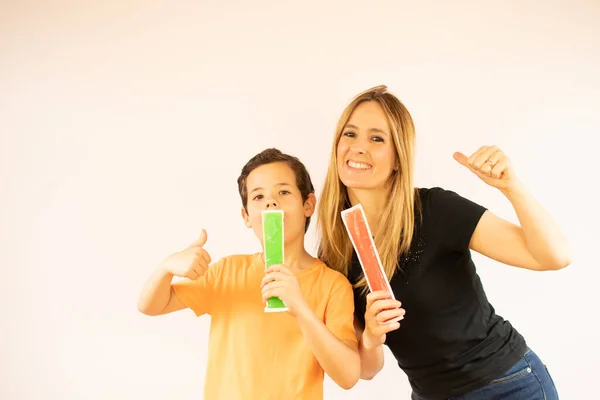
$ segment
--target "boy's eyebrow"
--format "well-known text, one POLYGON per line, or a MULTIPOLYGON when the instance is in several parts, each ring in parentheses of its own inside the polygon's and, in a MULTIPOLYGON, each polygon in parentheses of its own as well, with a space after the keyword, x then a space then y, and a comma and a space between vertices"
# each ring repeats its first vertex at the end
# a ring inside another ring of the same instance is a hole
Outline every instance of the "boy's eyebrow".
MULTIPOLYGON (((368 132, 384 134, 385 135, 389 135, 387 132, 381 129, 376 128, 372 128, 368 130, 370 131, 368 132)), ((348 125, 345 125, 344 129, 348 128, 358 130, 358 127, 351 124, 346 124, 348 125)))
MULTIPOLYGON (((291 184, 283 182, 281 183, 275 184, 278 186, 291 186, 291 184)), ((265 188, 259 187, 252 189, 250 193, 252 193, 256 191, 262 190, 265 188)))

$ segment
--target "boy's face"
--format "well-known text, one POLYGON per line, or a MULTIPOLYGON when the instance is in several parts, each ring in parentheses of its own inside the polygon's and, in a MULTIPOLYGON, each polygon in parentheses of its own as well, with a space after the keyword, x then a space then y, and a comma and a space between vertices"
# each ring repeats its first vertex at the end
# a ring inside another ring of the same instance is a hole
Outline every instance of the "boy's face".
POLYGON ((259 241, 263 244, 262 223, 262 211, 269 209, 279 209, 284 211, 284 241, 287 243, 304 237, 305 220, 314 213, 316 201, 314 194, 310 194, 307 200, 303 203, 301 192, 297 186, 295 172, 284 162, 275 162, 257 167, 249 175, 246 182, 247 192, 247 212, 242 207, 242 215, 248 228, 252 228, 259 241))

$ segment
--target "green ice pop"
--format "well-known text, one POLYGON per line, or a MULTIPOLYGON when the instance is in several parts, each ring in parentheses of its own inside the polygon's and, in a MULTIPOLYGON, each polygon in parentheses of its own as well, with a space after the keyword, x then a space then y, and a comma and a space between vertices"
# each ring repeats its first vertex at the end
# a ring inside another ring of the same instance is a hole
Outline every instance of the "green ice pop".
MULTIPOLYGON (((265 268, 278 264, 284 264, 284 235, 283 210, 264 210, 262 213, 262 220, 263 236, 265 260, 265 268)), ((267 300, 264 312, 277 312, 288 311, 285 305, 278 297, 272 297, 267 300)))

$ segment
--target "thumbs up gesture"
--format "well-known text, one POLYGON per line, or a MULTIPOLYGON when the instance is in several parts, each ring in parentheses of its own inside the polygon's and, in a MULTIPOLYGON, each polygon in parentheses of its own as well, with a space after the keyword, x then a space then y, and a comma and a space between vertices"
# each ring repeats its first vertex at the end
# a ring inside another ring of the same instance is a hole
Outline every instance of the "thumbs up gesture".
POLYGON ((454 153, 453 157, 459 163, 467 168, 486 183, 493 187, 503 190, 509 189, 511 186, 515 186, 518 182, 510 160, 504 153, 504 152, 495 146, 482 146, 475 152, 469 156, 459 152, 454 153))
POLYGON ((203 229, 198 239, 191 244, 188 248, 173 254, 168 257, 163 261, 161 266, 167 271, 175 276, 188 278, 193 280, 197 279, 205 274, 211 262, 211 258, 207 251, 203 248, 207 240, 207 232, 203 229))

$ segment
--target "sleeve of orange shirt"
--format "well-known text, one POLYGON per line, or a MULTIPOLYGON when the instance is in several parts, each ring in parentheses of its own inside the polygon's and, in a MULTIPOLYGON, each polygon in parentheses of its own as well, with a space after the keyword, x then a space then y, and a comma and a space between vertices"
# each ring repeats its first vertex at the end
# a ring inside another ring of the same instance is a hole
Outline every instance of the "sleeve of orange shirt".
POLYGON ((340 275, 333 283, 332 293, 328 301, 325 314, 325 324, 332 333, 339 339, 343 341, 347 340, 349 341, 358 342, 353 324, 354 318, 354 300, 352 287, 346 278, 340 275))
POLYGON ((172 283, 172 287, 178 300, 184 305, 192 310, 198 316, 205 314, 211 314, 212 310, 212 306, 217 300, 214 295, 220 291, 215 290, 215 286, 219 281, 218 277, 221 271, 221 265, 224 260, 220 260, 210 266, 204 275, 195 280, 187 279, 172 283))

